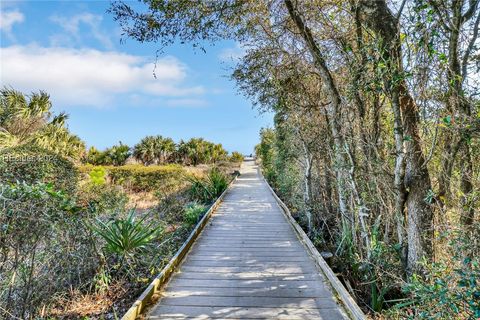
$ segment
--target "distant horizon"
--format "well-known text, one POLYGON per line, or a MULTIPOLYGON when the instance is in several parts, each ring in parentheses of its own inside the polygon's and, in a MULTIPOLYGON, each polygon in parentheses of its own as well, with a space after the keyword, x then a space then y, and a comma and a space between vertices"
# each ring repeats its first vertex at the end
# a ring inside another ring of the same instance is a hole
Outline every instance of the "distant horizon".
POLYGON ((177 44, 164 49, 164 53, 156 57, 157 45, 150 43, 139 43, 129 39, 120 45, 121 30, 110 15, 105 13, 110 2, 60 1, 42 2, 2 1, 0 5, 1 19, 1 31, 0 64, 2 68, 0 84, 28 94, 42 90, 50 94, 55 113, 63 111, 70 115, 67 123, 71 132, 79 136, 89 148, 93 146, 101 151, 121 141, 131 147, 147 135, 161 135, 178 141, 198 137, 223 145, 226 150, 250 154, 259 140, 259 129, 272 126, 272 113, 261 114, 252 107, 252 103, 238 92, 233 81, 229 79, 230 71, 236 60, 243 54, 243 50, 233 41, 222 41, 213 45, 205 42, 206 53, 191 46, 177 44))

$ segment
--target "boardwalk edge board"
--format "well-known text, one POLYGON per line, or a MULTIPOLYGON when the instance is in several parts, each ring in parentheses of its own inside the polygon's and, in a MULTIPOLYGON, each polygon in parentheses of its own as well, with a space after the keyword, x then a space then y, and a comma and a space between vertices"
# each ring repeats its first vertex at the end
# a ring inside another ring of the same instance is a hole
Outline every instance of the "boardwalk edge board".
POLYGON ((213 213, 218 207, 233 183, 237 180, 238 175, 237 174, 224 191, 210 207, 199 222, 197 224, 187 239, 168 263, 162 270, 158 276, 154 279, 122 317, 121 320, 135 320, 145 309, 149 304, 153 295, 160 292, 162 287, 167 283, 171 276, 183 260, 195 241, 203 230, 213 213))
MULTIPOLYGON (((335 275, 333 271, 328 265, 306 234, 302 228, 298 224, 293 217, 289 209, 277 195, 265 178, 263 178, 271 192, 288 221, 291 225, 308 251, 312 256, 316 263, 320 268, 337 294, 345 309, 354 320, 365 320, 366 316, 349 293, 348 292, 343 285, 335 275)), ((260 169, 258 173, 262 174, 260 169)))

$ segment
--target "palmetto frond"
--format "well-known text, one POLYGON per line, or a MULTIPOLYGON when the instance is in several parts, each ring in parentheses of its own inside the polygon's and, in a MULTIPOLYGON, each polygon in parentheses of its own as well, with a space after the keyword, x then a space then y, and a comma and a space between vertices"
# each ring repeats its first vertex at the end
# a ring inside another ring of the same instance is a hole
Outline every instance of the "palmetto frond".
POLYGON ((11 147, 29 143, 33 143, 43 148, 68 157, 77 158, 83 154, 85 149, 84 143, 76 136, 71 134, 66 127, 65 123, 68 117, 64 112, 54 116, 51 110, 52 106, 49 95, 45 92, 41 91, 27 96, 13 89, 5 88, 0 91, 0 147, 11 147))
POLYGON ((117 219, 107 222, 98 219, 90 227, 95 233, 105 240, 107 249, 111 252, 123 256, 131 256, 137 252, 147 248, 152 242, 154 240, 159 237, 164 228, 160 225, 155 225, 153 222, 148 224, 144 223, 147 216, 137 220, 136 218, 135 209, 131 209, 126 217, 122 219, 117 219))

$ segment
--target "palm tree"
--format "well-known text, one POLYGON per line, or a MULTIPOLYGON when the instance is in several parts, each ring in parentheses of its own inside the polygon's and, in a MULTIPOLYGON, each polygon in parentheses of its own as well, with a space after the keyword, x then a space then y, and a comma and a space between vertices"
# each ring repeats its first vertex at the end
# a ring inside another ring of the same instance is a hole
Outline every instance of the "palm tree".
POLYGON ((133 155, 137 160, 142 162, 145 165, 149 165, 155 162, 157 156, 156 152, 157 138, 153 136, 145 136, 139 143, 134 146, 133 151, 133 155))
POLYGON ((212 149, 211 152, 211 161, 214 163, 226 159, 228 152, 223 148, 222 144, 214 144, 212 149))
POLYGON ((27 96, 20 92, 13 89, 3 88, 0 92, 0 148, 13 147, 28 144, 33 144, 61 155, 72 158, 78 159, 85 153, 85 146, 79 137, 72 134, 68 130, 65 123, 68 117, 64 112, 55 116, 51 110, 52 106, 49 95, 44 90, 27 96))
POLYGON ((163 163, 168 161, 168 160, 175 151, 176 150, 176 146, 172 138, 164 138, 162 142, 162 157, 161 162, 163 163))
POLYGON ((175 155, 176 160, 185 165, 189 164, 189 153, 188 146, 186 142, 182 140, 179 141, 181 142, 179 142, 176 150, 175 155))
POLYGON ((201 163, 203 159, 204 155, 204 148, 205 142, 203 138, 192 138, 186 143, 187 145, 187 149, 189 161, 191 163, 195 166, 201 163))
POLYGON ((85 154, 84 162, 95 165, 99 165, 103 164, 103 161, 104 153, 101 151, 92 146, 88 151, 86 155, 85 154))
POLYGON ((105 151, 107 161, 111 164, 115 166, 120 166, 125 164, 127 160, 130 156, 131 155, 129 146, 124 144, 120 141, 118 145, 115 145, 105 151))
POLYGON ((162 163, 163 155, 163 147, 164 139, 161 135, 158 135, 154 136, 152 141, 153 145, 152 146, 153 150, 154 158, 155 163, 158 164, 162 163))

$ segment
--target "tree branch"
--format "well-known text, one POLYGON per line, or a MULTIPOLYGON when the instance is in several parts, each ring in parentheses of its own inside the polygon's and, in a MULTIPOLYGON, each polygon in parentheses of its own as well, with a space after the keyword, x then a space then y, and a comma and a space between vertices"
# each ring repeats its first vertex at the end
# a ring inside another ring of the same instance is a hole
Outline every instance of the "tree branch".
POLYGON ((446 16, 440 9, 437 4, 434 0, 428 0, 428 2, 432 7, 437 14, 438 17, 442 26, 446 31, 451 32, 451 29, 447 22, 444 20, 444 16, 446 16))
POLYGON ((396 18, 397 22, 398 22, 400 18, 403 11, 405 5, 407 1, 408 0, 403 0, 400 7, 398 12, 397 13, 396 18))
POLYGON ((478 37, 480 21, 480 11, 476 19, 473 29, 473 34, 468 45, 467 49, 466 49, 462 59, 462 79, 465 79, 467 71, 467 67, 469 58, 472 51, 474 47, 474 45, 478 37))
POLYGON ((468 20, 472 17, 476 10, 479 3, 479 0, 470 0, 470 3, 469 8, 462 17, 462 23, 468 20))

